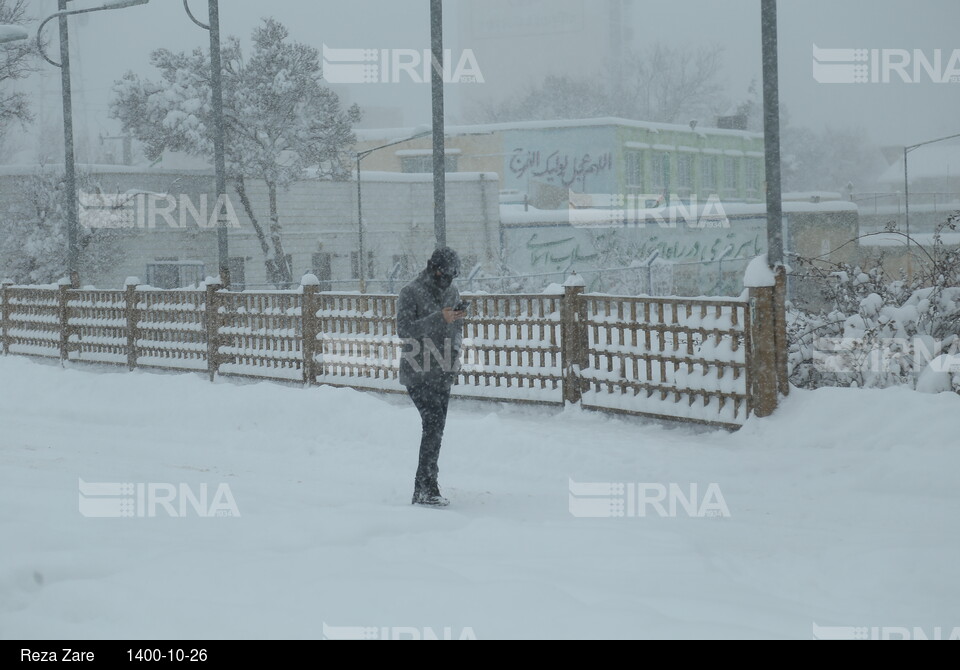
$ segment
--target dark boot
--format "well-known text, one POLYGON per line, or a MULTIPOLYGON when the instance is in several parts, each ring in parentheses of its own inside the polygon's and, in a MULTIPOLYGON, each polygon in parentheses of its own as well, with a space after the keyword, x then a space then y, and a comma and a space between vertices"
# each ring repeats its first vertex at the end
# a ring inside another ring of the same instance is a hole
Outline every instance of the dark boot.
POLYGON ((418 480, 416 485, 412 501, 412 505, 417 505, 435 507, 445 507, 449 505, 450 501, 441 495, 438 484, 435 482, 421 485, 418 480))

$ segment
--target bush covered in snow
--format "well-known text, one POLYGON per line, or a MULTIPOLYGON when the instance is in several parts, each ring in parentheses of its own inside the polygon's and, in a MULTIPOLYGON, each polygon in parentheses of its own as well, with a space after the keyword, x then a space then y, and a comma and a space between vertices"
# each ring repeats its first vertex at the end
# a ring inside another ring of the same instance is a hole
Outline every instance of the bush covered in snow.
MULTIPOLYGON (((788 303, 788 329, 792 383, 803 388, 827 386, 882 387, 904 385, 926 392, 960 391, 960 252, 944 245, 941 234, 946 230, 957 230, 960 214, 955 214, 937 229, 932 249, 917 245, 920 266, 911 279, 906 276, 890 277, 879 260, 873 268, 828 263, 818 259, 798 258, 794 276, 816 284, 829 308, 814 310, 797 302, 788 303)), ((890 230, 888 234, 905 234, 890 230)))
MULTIPOLYGON (((66 275, 68 250, 68 227, 66 175, 62 172, 41 166, 33 173, 17 179, 14 187, 21 197, 0 213, 0 279, 9 279, 19 284, 51 284, 66 275)), ((114 227, 91 227, 82 224, 91 217, 84 217, 85 210, 81 207, 81 223, 77 238, 79 269, 81 276, 96 275, 116 265, 121 257, 121 229, 114 227)), ((76 175, 80 192, 104 194, 100 184, 88 173, 81 171, 76 175)))

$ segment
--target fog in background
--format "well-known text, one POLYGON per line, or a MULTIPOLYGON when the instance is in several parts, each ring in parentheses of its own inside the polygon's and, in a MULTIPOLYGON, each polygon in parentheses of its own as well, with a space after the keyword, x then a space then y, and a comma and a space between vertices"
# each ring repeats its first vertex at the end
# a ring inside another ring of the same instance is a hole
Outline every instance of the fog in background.
MULTIPOLYGON (((447 123, 475 120, 478 102, 489 104, 518 97, 550 75, 601 77, 624 65, 617 49, 642 49, 655 43, 694 50, 703 44, 723 47, 720 83, 731 106, 746 99, 751 82, 760 78, 760 3, 756 0, 681 0, 669 3, 632 0, 449 0, 445 2, 446 45, 456 53, 472 48, 486 83, 447 85, 447 123), (621 30, 615 30, 610 11, 622 13, 621 30)), ((946 58, 960 43, 955 30, 960 23, 960 4, 953 0, 871 0, 811 0, 779 3, 781 98, 791 124, 818 130, 826 127, 862 129, 875 146, 901 145, 959 132, 960 83, 832 85, 816 83, 812 75, 812 47, 942 49, 946 58)), ((153 0, 150 5, 71 18, 75 122, 81 161, 95 161, 114 149, 98 137, 118 135, 120 127, 108 114, 112 83, 129 70, 156 79, 148 58, 154 49, 186 50, 209 44, 207 34, 189 21, 179 0, 153 0)), ((221 1, 223 32, 249 42, 250 33, 263 16, 273 16, 287 26, 293 39, 316 47, 385 48, 429 48, 429 3, 425 0, 281 0, 270 3, 248 0, 221 1)), ((60 71, 43 63, 42 72, 18 86, 30 94, 38 120, 22 136, 8 139, 3 162, 31 163, 42 155, 57 163, 60 116, 60 71)), ((430 87, 426 83, 340 85, 335 88, 346 102, 356 102, 367 111, 363 126, 413 126, 430 122, 430 87)), ((39 19, 56 10, 56 0, 34 0, 30 11, 39 19)), ((206 1, 192 0, 195 14, 206 17, 206 1)), ((47 29, 54 54, 57 50, 55 21, 47 29)), ((73 0, 72 6, 96 6, 98 0, 73 0)), ((713 126, 716 119, 700 119, 702 125, 713 126)))

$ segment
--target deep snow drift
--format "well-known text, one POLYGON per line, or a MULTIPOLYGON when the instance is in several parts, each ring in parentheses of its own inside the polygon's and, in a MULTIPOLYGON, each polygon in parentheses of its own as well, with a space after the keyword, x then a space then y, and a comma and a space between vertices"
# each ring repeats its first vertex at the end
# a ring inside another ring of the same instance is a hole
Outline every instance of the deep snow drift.
POLYGON ((409 506, 419 435, 419 418, 407 399, 326 388, 303 389, 270 384, 208 383, 198 376, 73 370, 11 357, 0 360, 0 638, 321 638, 327 628, 359 626, 490 639, 525 637, 812 637, 813 626, 941 627, 945 638, 960 622, 960 538, 957 534, 960 396, 928 396, 901 389, 796 392, 773 420, 752 420, 737 434, 583 412, 453 401, 441 461, 441 484, 453 507, 442 511, 409 506), (571 514, 570 482, 638 484, 717 485, 730 516, 662 516, 650 505, 646 517, 582 518, 571 514), (79 513, 78 482, 170 483, 195 492, 227 483, 240 517, 202 517, 191 506, 180 519, 155 506, 156 517, 92 518, 79 513))

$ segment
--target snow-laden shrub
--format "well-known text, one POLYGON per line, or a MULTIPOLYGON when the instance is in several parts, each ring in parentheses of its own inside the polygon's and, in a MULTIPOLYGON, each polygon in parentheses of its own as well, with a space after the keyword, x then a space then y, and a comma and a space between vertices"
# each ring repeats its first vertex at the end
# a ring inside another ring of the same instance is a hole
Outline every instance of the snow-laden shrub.
POLYGON ((799 387, 844 386, 875 388, 904 385, 926 392, 960 391, 960 252, 946 248, 942 239, 943 230, 957 230, 960 215, 954 215, 937 229, 933 247, 927 250, 920 246, 922 261, 913 278, 888 276, 879 260, 873 268, 825 263, 821 260, 798 258, 799 276, 815 283, 822 293, 827 309, 812 310, 796 303, 788 304, 788 333, 790 344, 791 381, 799 387))

